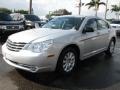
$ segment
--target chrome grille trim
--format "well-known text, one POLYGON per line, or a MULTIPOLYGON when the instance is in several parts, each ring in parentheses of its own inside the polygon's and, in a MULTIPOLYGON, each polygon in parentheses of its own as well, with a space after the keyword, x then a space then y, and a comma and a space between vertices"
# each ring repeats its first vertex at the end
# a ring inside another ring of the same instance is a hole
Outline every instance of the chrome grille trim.
POLYGON ((22 48, 23 50, 23 48, 26 44, 27 43, 19 42, 13 42, 9 40, 7 40, 6 45, 9 50, 12 51, 19 52, 22 48))
POLYGON ((18 30, 19 29, 19 25, 7 25, 6 28, 8 30, 18 30))

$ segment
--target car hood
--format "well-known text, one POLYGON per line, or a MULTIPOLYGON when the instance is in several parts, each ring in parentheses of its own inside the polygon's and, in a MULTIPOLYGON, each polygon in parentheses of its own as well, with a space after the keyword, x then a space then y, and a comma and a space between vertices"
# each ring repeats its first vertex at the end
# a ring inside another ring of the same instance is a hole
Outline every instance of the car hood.
POLYGON ((39 28, 37 29, 33 29, 25 31, 20 32, 12 35, 8 37, 10 38, 7 38, 13 42, 22 42, 29 43, 35 40, 49 36, 53 36, 48 38, 50 39, 53 38, 57 36, 57 37, 61 35, 67 34, 71 33, 69 32, 74 30, 63 30, 53 29, 43 28, 39 28))

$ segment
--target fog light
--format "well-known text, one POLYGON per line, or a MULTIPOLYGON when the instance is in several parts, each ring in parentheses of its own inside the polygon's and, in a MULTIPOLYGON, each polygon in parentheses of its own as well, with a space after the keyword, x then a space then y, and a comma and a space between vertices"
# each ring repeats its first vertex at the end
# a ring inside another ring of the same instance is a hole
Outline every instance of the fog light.
POLYGON ((30 69, 33 71, 37 71, 39 69, 36 67, 31 67, 30 69))

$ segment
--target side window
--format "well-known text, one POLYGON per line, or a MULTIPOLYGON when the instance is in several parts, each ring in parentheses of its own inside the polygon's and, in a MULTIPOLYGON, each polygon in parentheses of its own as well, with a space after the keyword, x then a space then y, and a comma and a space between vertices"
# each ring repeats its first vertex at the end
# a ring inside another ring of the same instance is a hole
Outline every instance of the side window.
POLYGON ((102 20, 98 19, 97 21, 98 29, 99 30, 109 29, 109 27, 108 23, 102 20))
POLYGON ((84 19, 85 18, 75 18, 75 25, 77 31, 80 27, 84 19))
POLYGON ((86 24, 85 27, 90 27, 94 29, 95 30, 97 30, 97 26, 96 19, 89 19, 86 24))

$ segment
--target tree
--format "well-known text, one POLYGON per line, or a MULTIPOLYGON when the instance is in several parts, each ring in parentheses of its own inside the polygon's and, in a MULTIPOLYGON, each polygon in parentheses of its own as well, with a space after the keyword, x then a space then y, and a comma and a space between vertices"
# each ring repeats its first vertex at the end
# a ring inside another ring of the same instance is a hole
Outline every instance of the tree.
POLYGON ((3 13, 11 14, 12 12, 12 10, 5 8, 0 8, 0 12, 3 13))
POLYGON ((53 10, 52 15, 57 16, 65 15, 69 15, 73 14, 65 9, 60 9, 55 11, 54 12, 53 10))
POLYGON ((120 5, 112 5, 112 7, 111 11, 116 13, 116 19, 119 19, 120 5))
POLYGON ((107 5, 105 3, 100 1, 101 0, 91 0, 90 2, 85 5, 90 7, 87 8, 89 9, 93 7, 95 8, 95 13, 96 11, 95 16, 97 16, 97 12, 98 12, 100 4, 101 5, 107 5))
POLYGON ((28 14, 30 12, 26 10, 14 10, 14 13, 26 14, 28 14))
POLYGON ((52 17, 52 14, 50 13, 46 15, 46 18, 49 19, 52 17))
POLYGON ((69 15, 73 14, 65 9, 60 9, 58 10, 52 11, 54 12, 49 11, 49 14, 46 15, 46 18, 50 19, 52 15, 53 16, 58 16, 65 15, 69 15))

